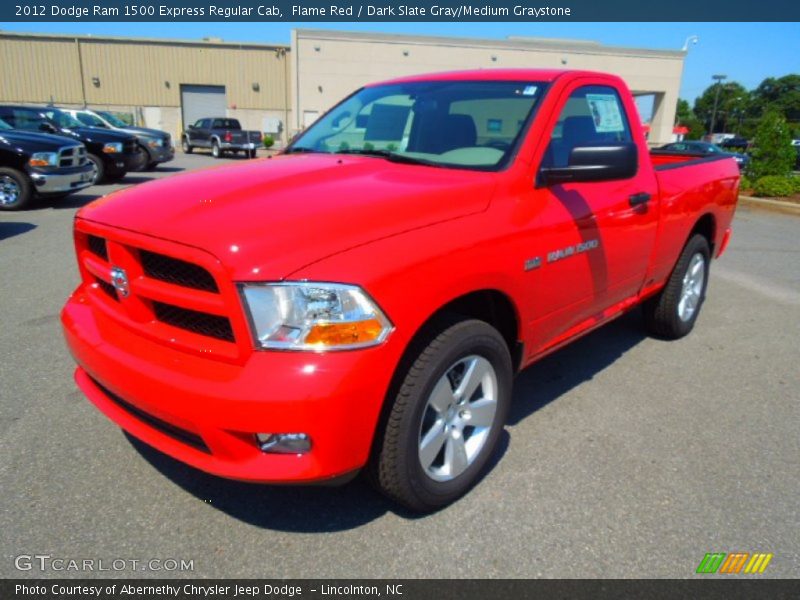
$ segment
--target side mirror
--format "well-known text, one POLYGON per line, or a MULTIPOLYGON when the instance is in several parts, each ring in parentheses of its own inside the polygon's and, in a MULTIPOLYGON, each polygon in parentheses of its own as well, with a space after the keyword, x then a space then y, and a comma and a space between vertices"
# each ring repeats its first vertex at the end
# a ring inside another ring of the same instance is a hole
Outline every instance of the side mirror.
POLYGON ((194 124, 190 124, 189 126, 188 124, 188 129, 191 130, 195 129, 195 125, 194 124))
POLYGON ((581 146, 571 149, 567 167, 543 167, 540 171, 540 181, 545 185, 551 185, 570 182, 593 182, 626 179, 633 177, 638 169, 638 149, 634 143, 625 143, 621 144, 596 146, 581 146))

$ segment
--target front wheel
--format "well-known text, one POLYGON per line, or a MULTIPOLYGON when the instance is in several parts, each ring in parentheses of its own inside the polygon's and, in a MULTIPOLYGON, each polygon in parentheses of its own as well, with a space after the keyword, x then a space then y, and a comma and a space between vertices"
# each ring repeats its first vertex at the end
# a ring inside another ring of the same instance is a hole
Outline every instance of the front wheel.
POLYGON ((512 363, 507 345, 497 330, 483 321, 449 318, 439 322, 435 331, 440 331, 412 359, 395 396, 387 399, 391 406, 382 436, 378 441, 370 466, 373 480, 384 494, 413 510, 424 512, 438 509, 458 499, 476 483, 497 446, 510 406, 512 382, 512 363))
POLYGON ((103 183, 106 179, 106 173, 105 164, 101 158, 96 155, 92 154, 87 154, 87 159, 95 166, 94 175, 92 180, 92 184, 103 183))
POLYGON ((26 175, 20 171, 10 168, 0 168, 0 210, 18 210, 23 208, 29 204, 33 196, 33 192, 31 184, 26 175))
POLYGON ((705 299, 711 254, 708 241, 704 236, 697 234, 690 238, 683 250, 665 287, 654 297, 643 303, 646 327, 651 334, 666 339, 678 339, 688 334, 693 328, 705 299))
POLYGON ((193 146, 189 144, 188 139, 183 137, 182 142, 182 150, 184 154, 191 154, 193 151, 193 146))
POLYGON ((141 172, 147 170, 150 162, 150 155, 148 151, 145 147, 141 145, 137 147, 137 151, 136 155, 137 157, 136 168, 131 170, 135 172, 141 172))

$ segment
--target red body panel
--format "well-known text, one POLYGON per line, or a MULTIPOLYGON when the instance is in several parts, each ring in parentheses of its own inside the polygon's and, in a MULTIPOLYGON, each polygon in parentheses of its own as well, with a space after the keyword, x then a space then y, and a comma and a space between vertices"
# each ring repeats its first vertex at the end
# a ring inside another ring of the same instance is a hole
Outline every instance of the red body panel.
POLYGON ((94 404, 131 434, 191 465, 222 476, 257 481, 305 481, 330 479, 365 465, 389 384, 410 340, 436 311, 456 298, 475 291, 493 290, 506 296, 514 308, 525 365, 626 310, 664 285, 687 238, 701 219, 710 219, 717 256, 727 243, 738 190, 738 169, 732 160, 698 161, 693 157, 649 156, 630 92, 617 77, 585 72, 504 70, 443 74, 426 79, 498 79, 549 82, 548 90, 514 160, 501 172, 437 169, 354 155, 295 155, 176 176, 113 194, 81 210, 76 221, 76 245, 83 281, 62 311, 66 340, 79 366, 75 380, 94 404), (256 351, 235 282, 287 280, 335 281, 362 286, 396 327, 384 344, 364 350, 322 353, 256 351), (619 91, 639 148, 639 173, 629 180, 537 187, 533 183, 561 107, 573 89, 587 84, 612 86, 619 91), (201 267, 215 283, 208 290, 191 289, 152 278, 144 265, 149 255, 180 271, 185 263, 201 267), (314 441, 308 454, 287 456, 261 453, 254 441, 255 432, 306 432, 314 441), (525 262, 551 251, 595 240, 598 249, 528 270, 525 262), (124 265, 130 277, 130 296, 117 298, 110 288, 110 267, 124 265), (647 206, 631 207, 629 195, 650 193, 647 206), (201 322, 190 332, 184 325, 193 318, 201 322), (159 304, 172 307, 167 315, 159 314, 159 304))

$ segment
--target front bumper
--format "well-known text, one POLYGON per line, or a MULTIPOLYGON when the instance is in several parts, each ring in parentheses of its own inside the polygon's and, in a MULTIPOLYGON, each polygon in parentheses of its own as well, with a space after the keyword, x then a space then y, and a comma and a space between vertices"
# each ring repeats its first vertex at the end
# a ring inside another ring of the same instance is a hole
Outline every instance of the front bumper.
POLYGON ((169 144, 166 145, 153 147, 147 146, 147 151, 149 155, 149 162, 162 163, 168 162, 174 159, 174 153, 175 155, 174 147, 169 144))
POLYGON ((112 153, 104 154, 106 161, 106 168, 109 173, 114 174, 125 173, 139 169, 146 163, 146 157, 137 152, 128 154, 120 153, 112 153))
POLYGON ((89 163, 76 167, 63 168, 53 172, 31 169, 29 175, 34 185, 36 192, 43 195, 77 191, 83 189, 92 185, 93 178, 95 169, 93 164, 89 163))
POLYGON ((263 482, 308 482, 332 480, 360 468, 366 463, 381 408, 395 362, 391 339, 381 346, 360 351, 315 354, 292 352, 253 352, 238 365, 184 352, 135 334, 92 307, 82 286, 70 297, 61 315, 66 342, 78 365, 75 376, 78 386, 103 413, 133 436, 175 458, 207 472, 232 479, 263 482), (254 434, 259 433, 306 433, 312 440, 311 450, 305 454, 289 455, 263 453, 256 445, 254 434))

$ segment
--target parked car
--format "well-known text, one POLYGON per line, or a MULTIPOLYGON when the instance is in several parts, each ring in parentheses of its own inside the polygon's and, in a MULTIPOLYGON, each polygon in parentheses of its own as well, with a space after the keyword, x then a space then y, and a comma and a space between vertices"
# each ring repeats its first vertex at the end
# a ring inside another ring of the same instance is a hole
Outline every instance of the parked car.
POLYGON ((746 138, 738 137, 731 137, 733 138, 728 138, 722 141, 718 144, 721 149, 725 150, 729 149, 738 150, 742 152, 746 151, 750 146, 750 142, 746 138))
POLYGON ((649 333, 672 340, 692 332, 705 299, 711 259, 722 255, 730 238, 739 178, 737 166, 722 155, 649 154, 633 97, 621 78, 592 72, 545 70, 478 70, 408 77, 361 88, 307 128, 284 153, 268 161, 205 170, 122 190, 80 210, 74 222, 81 282, 62 310, 63 333, 77 363, 76 383, 101 411, 133 436, 190 465, 223 477, 261 482, 342 482, 364 467, 383 493, 415 511, 432 511, 455 500, 479 480, 497 447, 510 406, 513 373, 640 304, 649 333))
POLYGON ((92 127, 86 127, 69 114, 52 107, 19 106, 1 105, 0 110, 0 118, 14 129, 59 135, 81 143, 86 147, 88 160, 93 163, 95 168, 94 183, 120 179, 129 171, 138 168, 141 164, 141 156, 138 151, 138 144, 136 138, 129 134, 92 127))
POLYGON ((671 143, 660 147, 659 150, 667 152, 673 152, 683 154, 694 154, 700 156, 706 156, 711 155, 723 157, 733 158, 741 170, 745 169, 749 164, 751 160, 749 155, 741 153, 731 152, 727 152, 715 144, 699 141, 685 141, 671 143))
POLYGON ((174 148, 170 134, 156 129, 130 126, 109 111, 98 111, 87 109, 76 109, 62 108, 63 111, 71 115, 85 126, 96 127, 129 133, 136 136, 139 146, 139 151, 142 155, 141 159, 142 167, 138 170, 152 169, 163 163, 173 160, 174 156, 174 148))
POLYGON ((14 130, 0 118, 0 210, 18 210, 28 207, 35 197, 63 197, 92 185, 94 174, 94 166, 87 158, 86 148, 82 144, 67 140, 62 137, 14 130))
POLYGON ((184 153, 191 153, 196 148, 204 148, 211 149, 214 158, 220 158, 227 152, 235 153, 242 151, 250 158, 254 158, 258 147, 261 143, 262 137, 260 132, 242 130, 238 120, 229 118, 206 118, 198 120, 184 131, 182 135, 182 148, 184 153))

